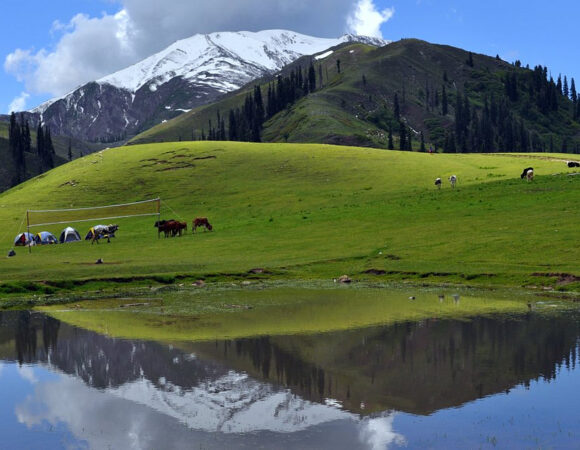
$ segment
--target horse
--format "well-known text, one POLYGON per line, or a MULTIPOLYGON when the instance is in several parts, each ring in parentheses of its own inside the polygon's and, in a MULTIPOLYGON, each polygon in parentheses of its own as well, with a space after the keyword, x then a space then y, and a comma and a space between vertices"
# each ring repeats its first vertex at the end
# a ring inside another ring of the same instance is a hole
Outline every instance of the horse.
POLYGON ((197 227, 205 227, 206 230, 212 231, 213 229, 212 225, 208 221, 207 217, 198 217, 193 220, 192 225, 192 233, 195 233, 197 227))
POLYGON ((107 238, 107 242, 110 243, 110 238, 115 237, 114 234, 118 229, 118 225, 109 224, 105 226, 96 226, 93 228, 94 232, 91 241, 91 245, 96 241, 98 245, 100 238, 107 238))
POLYGON ((178 233, 180 237, 181 236, 183 230, 187 230, 187 224, 186 222, 174 221, 172 227, 172 236, 176 236, 178 233))
POLYGON ((187 222, 181 222, 171 219, 167 220, 156 221, 154 225, 159 231, 164 233, 165 237, 171 236, 174 237, 179 234, 181 237, 182 233, 182 230, 187 230, 187 222))

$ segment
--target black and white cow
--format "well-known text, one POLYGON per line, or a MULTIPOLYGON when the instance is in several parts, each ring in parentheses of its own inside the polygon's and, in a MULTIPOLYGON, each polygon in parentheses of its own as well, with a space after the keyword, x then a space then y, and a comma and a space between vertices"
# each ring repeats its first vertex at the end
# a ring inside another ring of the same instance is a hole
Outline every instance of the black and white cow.
MULTIPOLYGON (((528 167, 524 169, 521 175, 521 179, 523 179, 527 177, 527 173, 528 171, 532 171, 533 173, 533 167, 528 167)), ((533 174, 532 177, 533 179, 533 174)))

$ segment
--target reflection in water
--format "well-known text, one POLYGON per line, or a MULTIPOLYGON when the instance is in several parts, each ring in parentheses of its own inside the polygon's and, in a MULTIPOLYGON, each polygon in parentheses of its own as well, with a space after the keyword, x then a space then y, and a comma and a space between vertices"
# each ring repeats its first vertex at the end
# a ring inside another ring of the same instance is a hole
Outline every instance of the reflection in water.
POLYGON ((316 335, 275 336, 213 342, 168 344, 111 338, 64 324, 46 315, 27 312, 5 312, 0 314, 0 374, 4 376, 8 362, 22 380, 28 380, 33 390, 13 404, 18 422, 32 429, 47 423, 54 427, 64 424, 77 439, 85 440, 93 447, 167 448, 168 429, 175 449, 191 447, 192 432, 202 449, 272 444, 283 433, 284 448, 384 448, 412 444, 411 436, 394 431, 400 413, 431 414, 444 408, 457 407, 482 397, 509 391, 519 385, 529 386, 534 379, 554 380, 562 367, 574 371, 578 354, 579 320, 573 315, 546 317, 534 314, 513 318, 477 318, 470 321, 431 320, 316 335), (39 367, 63 374, 45 382, 39 367))

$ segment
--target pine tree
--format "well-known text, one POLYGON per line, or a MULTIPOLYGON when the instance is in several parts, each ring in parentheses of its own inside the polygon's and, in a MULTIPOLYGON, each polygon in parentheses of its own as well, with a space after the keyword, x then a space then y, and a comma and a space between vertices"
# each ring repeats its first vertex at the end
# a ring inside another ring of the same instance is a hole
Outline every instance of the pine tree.
POLYGON ((314 67, 312 63, 311 63, 308 70, 308 88, 309 92, 314 92, 316 89, 316 75, 314 67))
POLYGON ((21 116, 22 141, 23 149, 24 152, 29 153, 31 152, 31 138, 29 124, 28 120, 24 120, 23 116, 21 116))
POLYGON ((473 59, 473 55, 472 52, 469 52, 467 61, 466 61, 468 66, 473 67, 474 65, 473 59))
POLYGON ((412 143, 413 137, 412 132, 410 128, 406 127, 407 129, 406 149, 406 150, 411 151, 412 151, 412 143))
POLYGON ((68 146, 68 160, 71 161, 72 161, 72 148, 71 139, 69 139, 68 146))
POLYGON ((400 109, 398 95, 399 94, 395 93, 394 100, 394 109, 393 113, 394 113, 395 120, 399 121, 400 119, 400 109))
POLYGON ((389 125, 388 136, 388 143, 387 147, 389 150, 393 150, 394 148, 393 138, 392 127, 393 126, 389 125))
POLYGON ((421 152, 425 152, 426 150, 424 136, 423 132, 421 130, 420 135, 420 150, 421 152))
POLYGON ((441 101, 442 107, 442 115, 445 116, 448 114, 448 103, 445 85, 443 85, 442 88, 442 97, 441 101))
POLYGON ((52 142, 50 128, 47 128, 44 136, 45 140, 45 150, 46 166, 50 169, 54 168, 54 160, 55 150, 52 142))
POLYGON ((12 186, 14 186, 25 180, 26 174, 26 169, 23 140, 23 134, 21 125, 16 122, 16 117, 14 112, 12 112, 10 117, 9 134, 9 147, 14 166, 14 172, 12 180, 12 186))
POLYGON ((40 163, 40 169, 42 173, 47 170, 46 164, 45 150, 44 131, 41 123, 39 123, 37 129, 36 147, 37 151, 38 159, 40 163))
POLYGON ((337 59, 336 61, 337 71, 339 75, 341 72, 341 63, 340 59, 337 59))
POLYGON ((399 123, 399 138, 400 136, 399 149, 402 150, 407 150, 407 132, 405 124, 401 121, 399 123))
POLYGON ((569 90, 568 85, 567 78, 565 75, 564 77, 562 91, 563 95, 567 98, 569 98, 569 90))

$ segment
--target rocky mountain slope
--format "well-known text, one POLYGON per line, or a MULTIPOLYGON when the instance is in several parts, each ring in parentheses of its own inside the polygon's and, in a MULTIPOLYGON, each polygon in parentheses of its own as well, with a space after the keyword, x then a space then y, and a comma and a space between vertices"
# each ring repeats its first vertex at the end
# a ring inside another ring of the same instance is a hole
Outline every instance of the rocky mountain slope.
POLYGON ((269 30, 258 32, 225 32, 206 35, 197 35, 176 42, 164 50, 128 68, 82 86, 62 98, 50 100, 31 111, 33 122, 41 118, 51 128, 53 135, 66 135, 93 142, 111 142, 120 141, 163 121, 174 117, 195 107, 215 101, 220 95, 240 88, 252 80, 275 72, 301 56, 319 53, 339 44, 353 41, 362 42, 377 46, 385 45, 386 41, 370 38, 347 35, 337 39, 316 38, 285 30, 269 30))

